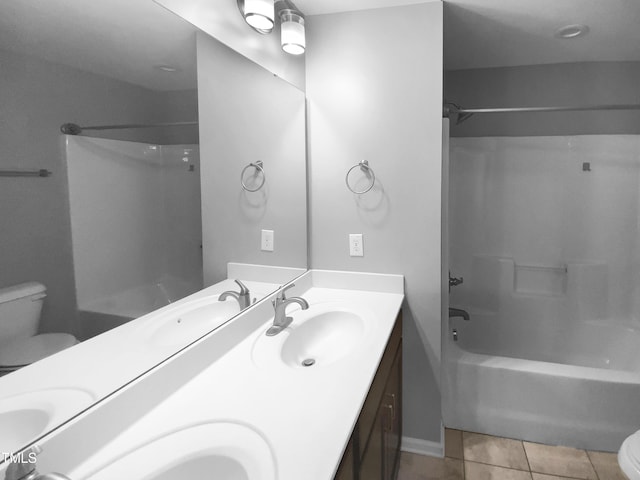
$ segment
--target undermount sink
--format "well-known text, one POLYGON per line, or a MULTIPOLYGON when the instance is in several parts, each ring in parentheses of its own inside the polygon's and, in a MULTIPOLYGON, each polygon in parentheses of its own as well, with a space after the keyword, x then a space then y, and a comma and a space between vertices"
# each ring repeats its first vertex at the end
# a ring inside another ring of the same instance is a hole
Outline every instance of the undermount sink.
POLYGON ((217 296, 195 300, 176 307, 158 317, 154 317, 144 324, 145 335, 150 343, 156 346, 185 346, 209 332, 240 312, 239 304, 236 300, 230 298, 224 301, 218 301, 217 296))
POLYGON ((0 452, 14 452, 30 443, 64 420, 79 413, 93 403, 95 398, 87 392, 79 389, 67 388, 69 389, 48 389, 21 394, 5 398, 0 401, 0 452))
POLYGON ((253 361, 259 366, 270 366, 277 362, 286 366, 303 368, 329 365, 348 356, 361 346, 368 329, 365 321, 359 313, 344 309, 316 308, 312 306, 307 310, 294 312, 292 324, 279 334, 273 337, 266 337, 262 331, 253 348, 253 361))
POLYGON ((162 480, 218 478, 227 480, 276 480, 276 471, 274 457, 270 447, 266 440, 250 427, 230 422, 201 424, 171 433, 150 442, 128 453, 87 476, 81 476, 86 480, 111 480, 116 479, 139 480, 162 480))

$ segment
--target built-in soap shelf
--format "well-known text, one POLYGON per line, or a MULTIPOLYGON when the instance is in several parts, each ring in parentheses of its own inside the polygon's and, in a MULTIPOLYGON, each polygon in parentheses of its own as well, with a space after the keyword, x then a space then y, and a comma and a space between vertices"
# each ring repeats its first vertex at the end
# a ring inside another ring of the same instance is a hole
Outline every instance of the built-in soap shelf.
POLYGON ((599 312, 607 303, 608 281, 608 265, 604 262, 583 260, 554 264, 521 263, 512 257, 505 257, 485 255, 474 255, 472 268, 464 291, 454 292, 455 296, 451 301, 456 305, 467 305, 477 312, 481 310, 489 312, 502 310, 509 297, 515 300, 538 299, 542 301, 546 299, 561 302, 576 302, 589 310, 599 312))
POLYGON ((534 265, 518 264, 514 262, 514 284, 513 289, 514 293, 528 295, 560 296, 565 295, 567 290, 568 268, 567 264, 558 266, 540 265, 534 265))

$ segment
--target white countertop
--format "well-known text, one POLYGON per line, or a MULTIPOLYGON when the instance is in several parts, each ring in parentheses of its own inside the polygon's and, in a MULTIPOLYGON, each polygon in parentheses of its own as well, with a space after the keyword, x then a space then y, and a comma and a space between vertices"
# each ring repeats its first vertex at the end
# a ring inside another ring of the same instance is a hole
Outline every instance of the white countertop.
MULTIPOLYGON (((27 408, 37 396, 51 397, 65 392, 74 399, 53 406, 53 400, 47 400, 50 416, 45 432, 83 411, 94 403, 155 366, 208 332, 214 330, 240 312, 238 303, 232 297, 223 302, 217 300, 220 293, 227 290, 238 291, 238 287, 232 279, 240 278, 250 290, 251 297, 259 300, 275 291, 282 284, 303 273, 303 269, 272 267, 232 263, 229 267, 230 278, 74 346, 10 374, 0 378, 0 413, 16 410, 16 405, 27 408), (198 328, 193 330, 181 329, 179 324, 172 325, 174 329, 170 335, 163 335, 159 328, 163 321, 169 322, 195 306, 201 306, 203 314, 207 314, 207 305, 222 306, 222 316, 209 315, 204 322, 198 318, 198 328)), ((0 445, 0 451, 8 452, 20 447, 12 445, 0 445)), ((35 440, 36 437, 18 435, 13 437, 35 440)), ((33 406, 41 405, 41 400, 33 406)))
MULTIPOLYGON (((403 280, 402 276, 312 271, 299 278, 295 287, 287 292, 289 296, 303 296, 311 307, 304 312, 293 304, 287 311, 294 321, 286 331, 274 337, 264 337, 264 333, 273 320, 273 309, 268 301, 258 304, 189 348, 195 357, 196 350, 206 362, 207 352, 225 351, 212 363, 204 366, 196 375, 134 422, 90 457, 62 462, 60 452, 69 452, 70 446, 61 443, 74 441, 74 423, 68 426, 58 446, 54 435, 49 440, 51 455, 43 457, 44 464, 40 471, 62 471, 75 480, 81 480, 149 441, 192 425, 224 421, 248 426, 266 439, 275 460, 276 472, 272 478, 279 480, 332 480, 375 374, 403 300, 403 280), (296 326, 296 318, 324 309, 347 309, 366 318, 367 328, 356 348, 339 360, 332 363, 305 368, 290 367, 256 358, 254 345, 267 340, 281 343, 296 326)), ((85 423, 77 432, 101 432, 100 424, 106 417, 88 415, 75 424, 85 423)), ((122 395, 145 405, 144 381, 129 387, 122 395)), ((166 381, 170 383, 171 368, 160 368, 150 374, 157 376, 167 375, 166 381)))

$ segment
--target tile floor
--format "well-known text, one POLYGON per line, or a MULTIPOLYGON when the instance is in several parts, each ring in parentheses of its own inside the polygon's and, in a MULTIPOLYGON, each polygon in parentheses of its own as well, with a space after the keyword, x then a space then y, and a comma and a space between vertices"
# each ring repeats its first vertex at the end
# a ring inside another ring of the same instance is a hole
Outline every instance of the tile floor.
POLYGON ((436 458, 402 452, 398 480, 627 480, 619 468, 616 454, 581 450, 567 447, 551 446, 456 430, 445 429, 445 458, 436 458))

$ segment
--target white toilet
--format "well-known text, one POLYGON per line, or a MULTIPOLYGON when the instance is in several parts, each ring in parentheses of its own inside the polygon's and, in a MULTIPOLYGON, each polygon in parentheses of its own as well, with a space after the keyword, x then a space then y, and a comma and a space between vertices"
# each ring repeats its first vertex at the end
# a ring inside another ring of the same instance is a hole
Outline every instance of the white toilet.
POLYGON ((618 462, 622 470, 630 480, 640 480, 640 430, 627 438, 623 443, 618 454, 618 462))
POLYGON ((65 333, 53 333, 37 334, 41 311, 46 293, 45 285, 35 282, 31 282, 0 289, 0 376, 30 364, 78 343, 77 339, 73 335, 65 333))

